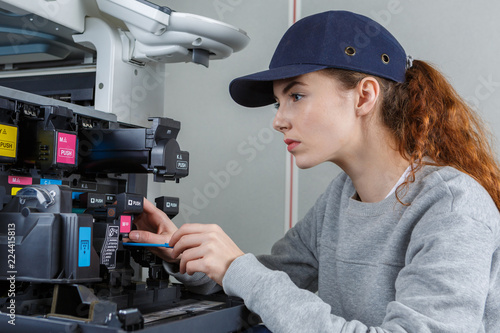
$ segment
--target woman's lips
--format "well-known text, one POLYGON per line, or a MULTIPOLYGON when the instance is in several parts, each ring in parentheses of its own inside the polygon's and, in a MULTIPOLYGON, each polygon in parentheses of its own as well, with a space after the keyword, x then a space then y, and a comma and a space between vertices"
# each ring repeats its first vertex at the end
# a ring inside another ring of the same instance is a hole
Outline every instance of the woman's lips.
POLYGON ((284 141, 287 146, 287 150, 290 152, 296 147, 300 144, 300 143, 301 142, 290 139, 285 139, 284 141))

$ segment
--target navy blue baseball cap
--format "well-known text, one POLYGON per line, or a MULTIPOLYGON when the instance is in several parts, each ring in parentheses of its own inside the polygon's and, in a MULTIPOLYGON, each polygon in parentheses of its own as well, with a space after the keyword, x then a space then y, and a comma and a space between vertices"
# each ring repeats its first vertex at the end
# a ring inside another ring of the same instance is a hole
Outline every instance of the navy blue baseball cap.
POLYGON ((264 71, 234 79, 230 84, 229 89, 231 97, 239 104, 248 107, 258 107, 275 103, 273 92, 273 81, 293 77, 323 69, 330 68, 346 69, 369 74, 399 82, 404 82, 407 63, 407 57, 403 48, 389 31, 373 20, 365 16, 346 11, 328 11, 306 17, 298 21, 289 28, 282 38, 276 49, 269 66, 269 70, 264 71))

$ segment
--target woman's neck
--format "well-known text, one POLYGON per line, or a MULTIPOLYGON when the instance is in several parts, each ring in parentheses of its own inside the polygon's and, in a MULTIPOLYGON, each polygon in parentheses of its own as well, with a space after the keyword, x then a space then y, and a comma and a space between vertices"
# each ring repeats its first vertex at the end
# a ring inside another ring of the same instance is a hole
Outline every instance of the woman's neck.
POLYGON ((389 163, 377 166, 375 165, 370 166, 365 170, 354 175, 350 176, 354 186, 357 192, 357 196, 360 201, 367 202, 379 202, 386 198, 387 194, 390 193, 405 171, 408 167, 407 161, 403 160, 404 163, 388 165, 389 163))
POLYGON ((408 161, 402 157, 398 151, 392 148, 394 145, 381 142, 380 137, 378 142, 372 141, 366 144, 361 151, 356 154, 356 158, 341 166, 345 172, 349 175, 357 192, 358 199, 364 202, 378 202, 384 200, 399 180, 409 165, 408 161))

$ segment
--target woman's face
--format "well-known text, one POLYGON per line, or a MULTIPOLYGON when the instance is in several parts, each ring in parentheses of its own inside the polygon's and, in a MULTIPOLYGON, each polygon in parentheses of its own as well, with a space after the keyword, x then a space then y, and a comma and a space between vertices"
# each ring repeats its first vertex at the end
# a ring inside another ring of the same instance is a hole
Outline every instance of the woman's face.
POLYGON ((356 116, 356 95, 355 90, 345 90, 337 80, 318 71, 291 78, 273 82, 273 88, 277 103, 277 112, 272 126, 278 131, 284 134, 284 138, 288 151, 295 156, 297 166, 304 169, 312 167, 326 161, 331 161, 342 167, 359 149, 360 144, 361 126, 356 116))

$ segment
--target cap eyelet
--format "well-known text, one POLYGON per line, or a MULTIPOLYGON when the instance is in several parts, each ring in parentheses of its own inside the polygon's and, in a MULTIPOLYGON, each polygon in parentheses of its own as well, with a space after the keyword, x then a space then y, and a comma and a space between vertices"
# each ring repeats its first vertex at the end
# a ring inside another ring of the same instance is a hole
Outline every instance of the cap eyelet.
POLYGON ((390 60, 389 56, 386 54, 382 54, 381 59, 384 64, 388 64, 390 60))
POLYGON ((347 46, 345 49, 345 54, 349 56, 354 56, 356 54, 356 50, 355 48, 351 46, 347 46))

